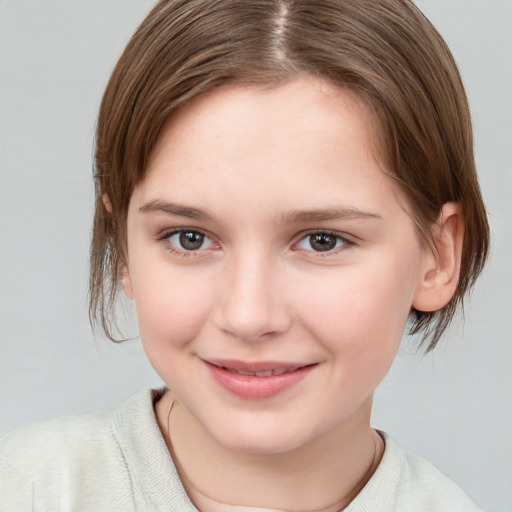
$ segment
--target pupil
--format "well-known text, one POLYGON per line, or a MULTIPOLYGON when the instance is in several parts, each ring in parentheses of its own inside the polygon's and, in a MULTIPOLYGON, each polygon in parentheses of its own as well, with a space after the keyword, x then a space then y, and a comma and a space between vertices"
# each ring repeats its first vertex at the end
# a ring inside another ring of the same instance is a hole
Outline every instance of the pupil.
POLYGON ((196 232, 182 232, 179 237, 180 243, 183 248, 187 250, 194 250, 199 249, 202 245, 204 241, 204 235, 196 232))
POLYGON ((320 252, 325 251, 332 250, 336 245, 336 237, 324 233, 322 234, 315 234, 310 236, 310 243, 313 249, 320 252))

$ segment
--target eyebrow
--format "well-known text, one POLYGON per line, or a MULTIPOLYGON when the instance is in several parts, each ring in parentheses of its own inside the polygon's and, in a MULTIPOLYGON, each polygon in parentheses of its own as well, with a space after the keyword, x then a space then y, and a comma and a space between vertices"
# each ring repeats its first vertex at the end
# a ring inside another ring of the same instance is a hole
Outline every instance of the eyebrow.
MULTIPOLYGON (((350 220, 358 220, 371 219, 382 220, 382 216, 376 213, 366 211, 355 208, 343 208, 314 209, 308 210, 293 210, 282 215, 280 219, 281 223, 285 224, 308 223, 345 219, 350 220)), ((188 218, 196 220, 211 221, 216 218, 206 210, 194 207, 171 203, 161 200, 152 200, 140 207, 139 211, 143 213, 161 213, 188 218)))
POLYGON ((282 223, 298 223, 319 222, 344 219, 351 220, 356 220, 373 219, 382 220, 382 216, 376 213, 366 211, 355 208, 332 208, 328 209, 296 210, 286 213, 282 218, 282 223))
POLYGON ((139 211, 145 213, 162 213, 189 218, 191 219, 207 221, 213 220, 213 216, 205 210, 193 207, 176 204, 158 200, 153 200, 146 203, 138 209, 139 211))

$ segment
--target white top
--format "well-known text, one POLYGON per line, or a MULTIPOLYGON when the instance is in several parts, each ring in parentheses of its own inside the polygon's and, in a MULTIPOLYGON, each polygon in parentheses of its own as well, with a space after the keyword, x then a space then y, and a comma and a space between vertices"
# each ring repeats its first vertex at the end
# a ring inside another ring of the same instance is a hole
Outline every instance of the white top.
MULTIPOLYGON (((0 512, 103 512, 198 512, 184 490, 155 418, 153 404, 160 391, 143 390, 109 412, 64 418, 19 428, 0 439, 0 512)), ((384 434, 385 451, 379 467, 365 487, 344 512, 481 512, 462 490, 421 457, 409 453, 384 434)))

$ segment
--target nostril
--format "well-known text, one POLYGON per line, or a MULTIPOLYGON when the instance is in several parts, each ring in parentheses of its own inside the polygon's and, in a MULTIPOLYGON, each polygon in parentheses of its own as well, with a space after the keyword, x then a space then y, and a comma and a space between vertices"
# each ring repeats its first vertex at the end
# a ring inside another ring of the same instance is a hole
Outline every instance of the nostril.
POLYGON ((237 308, 228 308, 221 310, 217 316, 217 326, 223 331, 231 336, 244 341, 266 340, 274 336, 277 336, 287 331, 291 323, 291 317, 284 308, 275 307, 271 308, 257 309, 253 306, 249 309, 242 309, 239 303, 237 308))
POLYGON ((240 254, 230 262, 230 267, 225 269, 226 273, 219 282, 218 299, 216 306, 215 319, 217 327, 224 332, 240 340, 248 341, 263 340, 284 332, 288 329, 291 323, 291 317, 288 312, 284 295, 282 289, 276 288, 279 281, 273 270, 275 266, 264 253, 252 251, 250 253, 240 254))

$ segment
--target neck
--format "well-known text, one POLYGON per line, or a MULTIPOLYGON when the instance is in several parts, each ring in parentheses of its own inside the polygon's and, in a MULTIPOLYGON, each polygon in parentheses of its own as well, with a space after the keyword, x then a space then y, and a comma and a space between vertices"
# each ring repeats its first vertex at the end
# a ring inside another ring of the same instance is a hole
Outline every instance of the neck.
POLYGON ((201 504, 211 501, 234 505, 301 512, 336 512, 347 506, 362 489, 377 467, 383 452, 383 443, 377 433, 370 428, 371 398, 346 422, 301 447, 284 453, 266 454, 245 453, 234 451, 216 442, 196 419, 177 401, 168 393, 157 404, 157 418, 186 491, 199 508, 206 510, 201 504))

